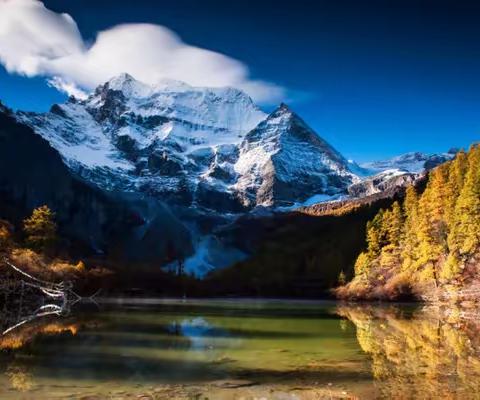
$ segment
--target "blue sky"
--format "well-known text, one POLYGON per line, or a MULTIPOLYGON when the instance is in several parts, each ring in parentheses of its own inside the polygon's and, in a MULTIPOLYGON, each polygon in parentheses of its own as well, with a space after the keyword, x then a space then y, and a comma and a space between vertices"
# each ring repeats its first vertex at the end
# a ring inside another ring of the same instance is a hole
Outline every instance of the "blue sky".
MULTIPOLYGON (((90 0, 74 1, 55 0, 43 2, 49 9, 70 14, 77 24, 86 43, 93 43, 98 32, 122 23, 145 22, 162 25, 176 32, 186 43, 225 54, 248 66, 251 78, 272 82, 287 89, 286 100, 318 133, 348 157, 360 161, 383 158, 409 151, 439 152, 454 147, 464 147, 480 138, 480 2, 435 0, 331 1, 298 0, 286 3, 268 0, 246 1, 183 0, 122 2, 105 0, 90 0)), ((42 77, 28 78, 9 74, 0 66, 0 99, 13 108, 25 110, 47 110, 52 103, 63 101, 65 95, 48 86, 42 77)))

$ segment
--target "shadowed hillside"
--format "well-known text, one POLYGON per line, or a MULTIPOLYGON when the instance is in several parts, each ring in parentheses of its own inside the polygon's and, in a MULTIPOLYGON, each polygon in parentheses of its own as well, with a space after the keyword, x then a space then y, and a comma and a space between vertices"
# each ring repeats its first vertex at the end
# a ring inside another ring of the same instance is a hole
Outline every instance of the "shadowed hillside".
POLYGON ((389 207, 393 202, 403 196, 403 188, 398 188, 391 191, 358 200, 326 203, 304 208, 294 212, 265 217, 244 217, 221 235, 252 256, 246 260, 226 269, 214 272, 208 278, 206 284, 210 293, 220 295, 288 296, 321 297, 328 295, 328 290, 338 284, 338 278, 342 271, 348 277, 353 276, 353 265, 358 254, 365 246, 365 224, 382 208, 389 207))

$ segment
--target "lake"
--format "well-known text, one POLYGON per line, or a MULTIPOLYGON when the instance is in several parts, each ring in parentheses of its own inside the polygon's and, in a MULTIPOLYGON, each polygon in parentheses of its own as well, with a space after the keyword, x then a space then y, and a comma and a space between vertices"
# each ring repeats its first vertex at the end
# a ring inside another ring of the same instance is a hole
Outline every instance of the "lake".
POLYGON ((0 337, 0 399, 82 399, 86 400, 115 399, 358 399, 480 399, 480 322, 477 311, 407 305, 348 305, 332 302, 231 300, 131 300, 111 299, 74 308, 68 315, 34 318, 0 337))

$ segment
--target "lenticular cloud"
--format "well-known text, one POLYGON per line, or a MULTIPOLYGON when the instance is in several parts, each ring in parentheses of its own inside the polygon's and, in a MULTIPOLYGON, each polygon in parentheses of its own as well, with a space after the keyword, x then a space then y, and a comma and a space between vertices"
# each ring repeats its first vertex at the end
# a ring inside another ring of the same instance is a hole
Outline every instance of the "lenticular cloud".
POLYGON ((35 0, 0 0, 0 61, 9 72, 30 76, 44 76, 48 78, 51 85, 76 97, 82 97, 98 85, 125 71, 143 82, 154 84, 164 78, 180 80, 195 86, 233 86, 244 90, 258 102, 265 103, 276 101, 283 96, 283 89, 271 83, 250 79, 248 68, 239 61, 215 52, 185 44, 174 32, 162 26, 151 24, 123 24, 98 33, 93 45, 87 46, 82 38, 76 23, 69 14, 59 14, 47 9, 42 2, 35 0))

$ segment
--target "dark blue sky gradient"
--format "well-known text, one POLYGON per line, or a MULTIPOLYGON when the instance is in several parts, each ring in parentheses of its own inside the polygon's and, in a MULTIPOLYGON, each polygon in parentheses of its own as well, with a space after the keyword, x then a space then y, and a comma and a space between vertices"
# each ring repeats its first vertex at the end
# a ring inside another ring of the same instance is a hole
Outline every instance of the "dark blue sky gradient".
MULTIPOLYGON (((188 0, 146 1, 84 0, 80 1, 46 0, 46 6, 56 11, 69 13, 76 21, 85 39, 93 40, 98 31, 124 22, 148 22, 164 25, 178 33, 185 42, 220 52, 240 60, 249 66, 252 77, 274 82, 291 90, 289 104, 322 136, 348 157, 361 161, 386 157, 413 150, 432 152, 445 151, 452 147, 464 147, 480 139, 480 1, 407 0, 361 1, 357 0, 313 1, 299 0, 286 2, 265 0, 249 1, 188 0)), ((65 97, 47 86, 42 79, 28 79, 10 75, 0 70, 0 98, 9 106, 26 110, 45 110, 54 102, 60 101, 65 97)))

